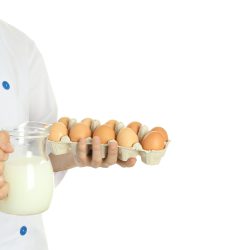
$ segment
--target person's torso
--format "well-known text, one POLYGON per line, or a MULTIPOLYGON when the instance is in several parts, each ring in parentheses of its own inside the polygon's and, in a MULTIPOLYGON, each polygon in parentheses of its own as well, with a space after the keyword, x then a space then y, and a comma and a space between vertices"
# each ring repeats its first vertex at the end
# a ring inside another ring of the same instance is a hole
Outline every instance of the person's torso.
MULTIPOLYGON (((27 83, 28 81, 28 68, 27 64, 28 56, 28 51, 31 41, 23 34, 0 20, 0 129, 7 129, 16 127, 21 123, 27 121, 29 117, 29 96, 27 83)), ((42 220, 40 215, 32 216, 20 216, 8 215, 0 212, 0 249, 7 250, 47 250, 47 245, 43 228, 42 220)))
POLYGON ((42 222, 41 215, 24 216, 20 216, 8 215, 0 212, 0 249, 7 250, 47 250, 48 248, 42 222))
POLYGON ((20 32, 20 36, 17 30, 0 21, 0 129, 14 127, 28 119, 28 91, 27 84, 28 78, 27 70, 28 72, 27 62, 25 66, 25 61, 27 61, 27 54, 28 50, 24 47, 27 47, 25 39, 21 40, 24 35, 20 32))

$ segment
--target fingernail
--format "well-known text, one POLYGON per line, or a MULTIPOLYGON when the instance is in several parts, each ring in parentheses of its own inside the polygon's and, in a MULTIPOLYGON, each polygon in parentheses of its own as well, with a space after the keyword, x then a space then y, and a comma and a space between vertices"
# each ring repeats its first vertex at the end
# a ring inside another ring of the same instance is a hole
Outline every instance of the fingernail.
POLYGON ((108 141, 108 144, 111 145, 118 145, 116 140, 112 140, 108 141))
POLYGON ((93 139, 94 140, 98 142, 100 142, 100 138, 98 136, 94 136, 93 139))
POLYGON ((85 143, 85 138, 80 138, 79 142, 81 143, 85 143))

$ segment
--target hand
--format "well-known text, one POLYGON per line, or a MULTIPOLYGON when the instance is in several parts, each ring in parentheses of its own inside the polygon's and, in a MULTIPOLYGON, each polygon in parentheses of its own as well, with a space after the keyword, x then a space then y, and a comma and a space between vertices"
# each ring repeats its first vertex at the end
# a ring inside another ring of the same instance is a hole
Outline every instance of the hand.
POLYGON ((123 167, 130 167, 134 166, 136 162, 136 158, 131 158, 127 161, 122 161, 118 159, 118 147, 117 142, 110 142, 108 148, 108 154, 106 158, 102 160, 101 151, 101 146, 99 137, 94 137, 92 143, 92 156, 88 156, 87 153, 87 148, 86 141, 85 139, 81 139, 78 144, 77 148, 77 152, 75 158, 74 156, 76 165, 83 167, 86 166, 90 166, 95 168, 100 167, 108 167, 112 165, 117 164, 123 167))
MULTIPOLYGON (((5 180, 3 175, 4 167, 4 163, 8 158, 9 153, 13 152, 13 150, 12 146, 8 143, 7 144, 2 142, 0 142, 0 200, 1 200, 7 197, 8 193, 8 184, 5 180)), ((0 133, 2 133, 1 131, 0 133)), ((5 131, 4 133, 6 133, 5 131)))

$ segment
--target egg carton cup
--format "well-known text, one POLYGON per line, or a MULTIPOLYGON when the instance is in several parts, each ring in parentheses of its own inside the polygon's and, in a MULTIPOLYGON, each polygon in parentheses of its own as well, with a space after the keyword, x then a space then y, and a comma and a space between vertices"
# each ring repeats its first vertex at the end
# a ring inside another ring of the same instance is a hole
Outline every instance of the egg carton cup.
POLYGON ((162 158, 165 154, 168 146, 170 142, 171 141, 167 141, 165 144, 165 145, 164 149, 160 150, 143 150, 143 149, 139 151, 139 153, 141 157, 142 162, 148 165, 158 165, 160 162, 162 158))
POLYGON ((149 130, 147 126, 146 125, 142 125, 139 130, 138 133, 138 138, 140 142, 146 134, 147 134, 149 130))
POLYGON ((69 152, 70 152, 70 146, 69 144, 70 140, 68 136, 65 136, 61 138, 61 141, 57 142, 48 140, 49 146, 50 144, 51 152, 55 155, 60 155, 65 154, 69 152))
POLYGON ((169 141, 165 143, 165 145, 164 149, 160 150, 144 150, 141 145, 142 144, 138 143, 134 144, 132 148, 127 148, 119 146, 118 149, 118 159, 123 160, 121 161, 126 161, 130 158, 135 158, 139 155, 141 158, 142 162, 148 165, 158 165, 160 162, 163 156, 164 156, 170 141, 169 141))
POLYGON ((116 137, 117 135, 121 129, 125 127, 125 125, 121 122, 117 122, 115 126, 115 131, 116 137))
POLYGON ((119 146, 118 147, 118 159, 123 161, 127 161, 130 158, 136 158, 138 156, 139 152, 139 151, 132 147, 133 148, 127 148, 119 146))

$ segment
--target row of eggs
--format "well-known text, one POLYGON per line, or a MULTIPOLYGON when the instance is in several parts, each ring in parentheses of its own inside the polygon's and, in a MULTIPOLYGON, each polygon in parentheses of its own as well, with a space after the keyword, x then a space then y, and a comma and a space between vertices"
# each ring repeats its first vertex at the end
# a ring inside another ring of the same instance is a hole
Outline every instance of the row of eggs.
POLYGON ((168 140, 168 135, 165 129, 161 127, 155 127, 149 131, 140 139, 139 132, 142 127, 142 123, 135 121, 130 123, 125 127, 120 128, 118 132, 116 129, 118 122, 115 120, 110 120, 103 124, 98 126, 92 130, 91 125, 94 121, 90 118, 85 118, 80 122, 76 122, 70 127, 70 118, 66 117, 62 117, 56 122, 51 125, 50 131, 49 140, 59 142, 63 136, 68 136, 72 142, 78 142, 81 138, 85 138, 99 136, 101 144, 107 144, 111 140, 116 140, 119 146, 129 148, 133 147, 133 145, 139 142, 144 150, 162 150, 168 140))

